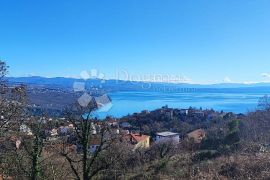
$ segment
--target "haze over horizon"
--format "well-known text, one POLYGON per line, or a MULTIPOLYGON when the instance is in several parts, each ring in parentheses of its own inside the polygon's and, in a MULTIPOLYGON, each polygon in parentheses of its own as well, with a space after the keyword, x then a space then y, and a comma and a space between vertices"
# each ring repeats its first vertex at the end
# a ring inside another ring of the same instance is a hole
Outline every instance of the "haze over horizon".
POLYGON ((128 72, 129 76, 153 76, 158 75, 181 76, 185 82, 203 84, 226 83, 243 83, 270 82, 270 34, 270 1, 264 0, 260 1, 246 0, 235 1, 231 0, 223 0, 217 1, 213 0, 192 2, 173 0, 169 1, 157 0, 144 1, 140 0, 127 1, 121 0, 115 2, 105 1, 69 1, 59 0, 37 1, 31 0, 24 2, 17 0, 1 2, 0 19, 1 23, 0 34, 0 59, 6 61, 10 67, 9 76, 21 77, 31 75, 49 77, 79 77, 81 72, 85 70, 97 69, 104 74, 107 79, 117 79, 117 71, 123 71, 128 72))

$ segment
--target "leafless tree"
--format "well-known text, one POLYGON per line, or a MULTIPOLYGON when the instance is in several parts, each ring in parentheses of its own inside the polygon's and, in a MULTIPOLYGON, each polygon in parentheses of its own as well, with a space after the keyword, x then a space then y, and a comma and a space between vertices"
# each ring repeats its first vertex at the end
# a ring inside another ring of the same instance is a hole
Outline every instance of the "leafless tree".
POLYGON ((113 142, 113 137, 109 127, 104 123, 101 122, 95 123, 95 121, 92 117, 92 113, 99 108, 94 100, 86 107, 83 107, 79 105, 75 105, 70 111, 66 113, 66 121, 72 123, 75 129, 75 134, 77 147, 80 147, 77 154, 73 154, 64 149, 60 154, 65 157, 71 168, 73 173, 78 180, 82 179, 87 180, 91 179, 95 176, 100 172, 107 169, 109 165, 104 154, 105 151, 110 147, 113 142), (98 147, 95 152, 90 153, 91 140, 95 138, 98 142, 98 147))
POLYGON ((24 86, 8 87, 7 83, 5 79, 5 75, 7 74, 7 69, 8 67, 5 62, 1 61, 0 62, 0 137, 4 131, 8 131, 9 129, 8 128, 17 123, 20 121, 22 116, 23 116, 26 109, 27 98, 26 93, 26 87, 24 86))
MULTIPOLYGON (((35 119, 34 121, 30 121, 28 124, 31 130, 31 132, 33 135, 29 137, 23 139, 22 144, 22 148, 25 152, 25 156, 30 160, 29 170, 25 170, 30 179, 35 180, 39 179, 41 176, 41 164, 42 154, 44 146, 44 141, 45 137, 44 133, 44 129, 43 127, 44 125, 41 119, 37 120, 35 119)), ((21 157, 24 158, 26 157, 21 157)))
POLYGON ((25 117, 26 113, 27 103, 26 88, 23 86, 18 86, 20 87, 15 87, 10 89, 6 98, 1 100, 0 105, 1 110, 0 115, 0 134, 10 130, 18 127, 18 126, 25 117))
POLYGON ((267 95, 263 96, 263 97, 259 99, 258 106, 260 109, 265 110, 270 110, 270 97, 267 95))

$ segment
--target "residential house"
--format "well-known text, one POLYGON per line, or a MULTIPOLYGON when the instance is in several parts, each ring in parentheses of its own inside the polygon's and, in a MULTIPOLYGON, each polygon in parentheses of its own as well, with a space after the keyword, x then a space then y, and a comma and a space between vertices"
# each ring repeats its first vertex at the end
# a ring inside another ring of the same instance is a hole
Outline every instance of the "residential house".
POLYGON ((143 148, 149 148, 150 146, 150 136, 137 133, 129 133, 125 135, 125 139, 126 139, 128 143, 132 144, 134 147, 134 149, 143 148))
POLYGON ((30 136, 34 135, 33 134, 31 130, 27 125, 23 124, 20 126, 20 132, 22 132, 30 136))
MULTIPOLYGON (((93 154, 94 153, 96 152, 101 145, 101 137, 98 135, 92 135, 90 139, 89 138, 89 143, 88 152, 93 154)), ((81 142, 77 142, 76 145, 76 149, 78 153, 82 152, 83 149, 81 148, 83 148, 82 144, 79 143, 81 142)))
POLYGON ((208 113, 207 118, 209 120, 211 120, 219 118, 221 116, 217 113, 208 113))
POLYGON ((196 143, 201 143, 202 141, 206 136, 206 132, 202 129, 198 129, 196 130, 191 132, 187 135, 189 139, 191 139, 196 143))
POLYGON ((97 137, 92 137, 89 142, 89 152, 91 153, 95 153, 97 151, 101 144, 101 139, 97 137))
POLYGON ((109 121, 108 119, 106 123, 110 126, 115 126, 113 127, 118 126, 118 121, 115 119, 109 119, 109 121))
POLYGON ((64 144, 60 141, 58 140, 54 140, 56 141, 50 141, 50 143, 47 143, 46 147, 45 145, 45 150, 48 152, 54 152, 52 153, 59 152, 63 152, 64 149, 66 151, 64 152, 71 153, 77 153, 77 146, 73 144, 64 144))
POLYGON ((124 128, 125 129, 131 128, 132 127, 130 123, 126 122, 122 122, 120 125, 120 127, 124 128))
POLYGON ((50 136, 58 136, 58 129, 55 128, 50 131, 50 136))
POLYGON ((196 116, 201 118, 204 117, 205 113, 204 115, 204 112, 199 110, 200 111, 195 111, 194 113, 196 116))
POLYGON ((147 110, 144 110, 140 113, 146 115, 151 113, 147 110))
POLYGON ((19 138, 15 136, 11 136, 9 137, 4 137, 0 138, 0 153, 2 153, 6 150, 16 150, 20 149, 21 143, 22 143, 21 138, 19 138))
POLYGON ((189 110, 187 109, 175 109, 174 112, 175 115, 179 117, 180 116, 188 116, 189 114, 189 110))
POLYGON ((189 114, 189 110, 187 109, 180 109, 179 111, 180 115, 188 116, 187 115, 189 114))
POLYGON ((156 133, 156 137, 155 141, 156 143, 165 142, 171 141, 177 143, 179 143, 180 139, 180 135, 178 133, 170 132, 159 132, 161 133, 156 133))
POLYGON ((12 180, 15 179, 9 176, 5 176, 2 174, 0 174, 0 180, 12 180))
POLYGON ((173 119, 174 115, 174 114, 173 110, 168 109, 168 110, 165 111, 165 116, 169 119, 173 119))
POLYGON ((174 117, 174 109, 170 108, 167 107, 169 106, 166 106, 162 107, 162 108, 158 110, 159 114, 164 115, 166 118, 171 119, 174 117))

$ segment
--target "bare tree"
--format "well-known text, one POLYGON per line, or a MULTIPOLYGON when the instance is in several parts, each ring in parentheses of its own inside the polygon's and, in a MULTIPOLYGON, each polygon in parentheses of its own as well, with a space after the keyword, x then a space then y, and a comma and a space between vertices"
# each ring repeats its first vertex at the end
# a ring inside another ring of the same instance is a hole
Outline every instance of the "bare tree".
POLYGON ((8 68, 9 68, 4 61, 0 60, 0 93, 1 95, 5 93, 6 86, 6 82, 5 77, 6 76, 8 72, 8 68))
POLYGON ((260 109, 265 110, 270 110, 270 97, 267 95, 263 96, 263 97, 259 99, 258 106, 260 109))
POLYGON ((1 100, 0 105, 1 110, 0 115, 0 135, 5 132, 17 128, 23 119, 26 115, 27 101, 26 89, 23 85, 18 87, 10 88, 8 94, 6 98, 1 100))
POLYGON ((25 118, 25 114, 27 106, 26 87, 22 86, 10 87, 7 83, 5 76, 7 74, 7 70, 8 66, 2 61, 0 61, 0 139, 2 139, 1 146, 2 144, 0 155, 0 173, 8 174, 10 170, 15 169, 13 152, 15 144, 14 141, 14 137, 16 137, 17 131, 20 125, 21 121, 25 118))
POLYGON ((4 61, 0 60, 0 79, 1 79, 7 75, 8 71, 8 67, 4 61))
POLYGON ((42 179, 42 176, 47 167, 45 167, 47 160, 52 157, 44 157, 44 150, 46 143, 45 138, 46 140, 45 131, 46 127, 45 118, 39 117, 32 117, 27 118, 23 121, 21 126, 15 136, 20 140, 17 148, 12 150, 11 152, 13 156, 12 158, 13 160, 10 166, 11 169, 15 169, 11 175, 12 176, 19 179, 28 179, 35 180, 42 179))
POLYGON ((22 85, 20 86, 12 87, 8 87, 5 77, 8 71, 7 72, 8 67, 5 62, 4 62, 0 60, 0 136, 5 131, 7 131, 11 124, 13 125, 19 121, 24 114, 26 107, 27 100, 26 91, 26 87, 22 85))
POLYGON ((98 107, 95 101, 92 101, 87 107, 83 107, 78 105, 74 106, 66 115, 66 121, 72 123, 75 128, 75 134, 77 147, 78 151, 77 154, 72 154, 65 150, 61 152, 61 155, 65 157, 71 168, 73 173, 78 180, 82 179, 87 180, 91 179, 95 176, 100 172, 107 169, 109 165, 105 157, 104 153, 110 146, 113 142, 111 133, 109 127, 104 124, 106 123, 99 122, 98 125, 95 125, 95 121, 92 117, 92 114, 98 107), (95 138, 98 142, 98 147, 94 152, 90 152, 91 141, 95 138))

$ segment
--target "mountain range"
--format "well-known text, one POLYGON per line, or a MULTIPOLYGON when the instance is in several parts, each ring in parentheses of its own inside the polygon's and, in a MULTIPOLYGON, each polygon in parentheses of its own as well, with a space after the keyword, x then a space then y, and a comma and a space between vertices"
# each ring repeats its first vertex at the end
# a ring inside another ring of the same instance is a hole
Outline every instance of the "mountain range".
POLYGON ((33 76, 29 77, 8 77, 7 80, 11 85, 18 84, 24 84, 31 87, 38 87, 59 88, 63 89, 72 90, 74 83, 79 82, 84 83, 86 88, 97 87, 104 90, 109 91, 145 91, 162 90, 162 89, 166 90, 193 91, 191 90, 197 91, 224 92, 270 92, 270 83, 256 83, 252 84, 232 83, 210 84, 193 84, 183 83, 179 84, 171 83, 166 83, 144 82, 127 81, 119 80, 112 80, 90 79, 86 80, 73 78, 67 78, 61 77, 49 78, 37 76, 33 76))

